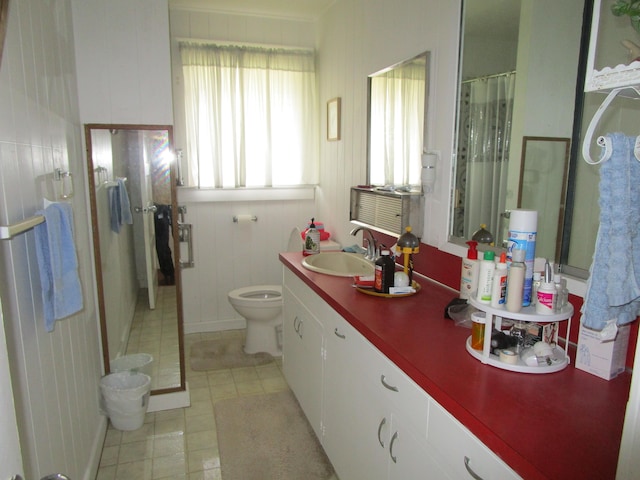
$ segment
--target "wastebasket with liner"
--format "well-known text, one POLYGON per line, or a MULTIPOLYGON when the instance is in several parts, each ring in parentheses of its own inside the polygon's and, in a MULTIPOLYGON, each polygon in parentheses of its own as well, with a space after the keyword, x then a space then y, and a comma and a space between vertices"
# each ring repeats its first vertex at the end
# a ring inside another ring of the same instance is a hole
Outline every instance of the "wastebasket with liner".
POLYGON ((153 356, 147 353, 139 353, 135 354, 125 355, 115 359, 110 362, 110 372, 115 373, 127 371, 138 372, 151 376, 152 370, 153 356))
POLYGON ((114 428, 127 431, 139 429, 143 424, 145 415, 147 410, 151 384, 151 379, 148 375, 138 372, 126 371, 106 375, 101 379, 100 383, 104 406, 114 428))

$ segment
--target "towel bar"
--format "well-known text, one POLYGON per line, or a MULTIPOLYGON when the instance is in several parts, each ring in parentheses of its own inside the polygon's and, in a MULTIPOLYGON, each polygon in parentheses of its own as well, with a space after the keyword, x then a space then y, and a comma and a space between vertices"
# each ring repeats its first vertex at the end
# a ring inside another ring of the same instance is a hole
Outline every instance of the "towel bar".
POLYGON ((45 217, 42 215, 35 215, 14 224, 8 225, 0 225, 0 239, 10 239, 19 234, 31 229, 37 225, 42 223, 45 221, 45 217))

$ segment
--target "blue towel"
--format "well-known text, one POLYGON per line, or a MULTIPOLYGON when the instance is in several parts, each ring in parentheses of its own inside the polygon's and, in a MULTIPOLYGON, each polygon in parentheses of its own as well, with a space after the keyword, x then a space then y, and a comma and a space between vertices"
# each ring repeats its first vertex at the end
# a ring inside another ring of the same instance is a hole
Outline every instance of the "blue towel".
POLYGON ((581 310, 582 314, 581 320, 584 325, 595 330, 602 330, 609 320, 616 320, 617 325, 623 325, 634 321, 640 312, 640 232, 637 227, 640 223, 640 162, 634 157, 634 148, 636 137, 629 137, 620 133, 608 134, 614 149, 611 158, 600 165, 600 223, 584 302, 581 310))
POLYGON ((45 216, 45 222, 35 227, 36 253, 40 274, 45 325, 47 331, 53 331, 55 321, 71 315, 83 309, 83 300, 78 271, 78 265, 73 233, 73 222, 71 205, 64 203, 55 203, 50 205, 43 211, 37 213, 45 216))
POLYGON ((128 194, 123 179, 117 179, 117 185, 108 189, 110 216, 110 223, 112 231, 119 233, 123 224, 132 224, 133 222, 128 194))

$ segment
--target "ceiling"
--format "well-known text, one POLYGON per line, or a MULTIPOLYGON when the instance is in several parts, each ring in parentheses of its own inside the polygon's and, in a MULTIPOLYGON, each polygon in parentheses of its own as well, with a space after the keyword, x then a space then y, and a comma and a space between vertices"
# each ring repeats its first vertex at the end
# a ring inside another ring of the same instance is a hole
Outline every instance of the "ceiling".
POLYGON ((169 0, 169 4, 171 9, 182 8, 187 8, 191 10, 259 15, 267 17, 297 19, 308 20, 315 20, 327 10, 336 0, 169 0))

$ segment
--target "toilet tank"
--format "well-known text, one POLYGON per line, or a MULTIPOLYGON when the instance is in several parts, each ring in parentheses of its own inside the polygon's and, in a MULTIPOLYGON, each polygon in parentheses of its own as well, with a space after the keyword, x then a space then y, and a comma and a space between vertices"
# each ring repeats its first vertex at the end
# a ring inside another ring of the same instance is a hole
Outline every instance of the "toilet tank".
POLYGON ((412 227, 412 232, 420 239, 423 233, 423 196, 421 192, 403 192, 380 190, 357 187, 352 187, 350 198, 350 221, 355 224, 367 227, 385 234, 397 237, 404 233, 407 226, 412 227))

